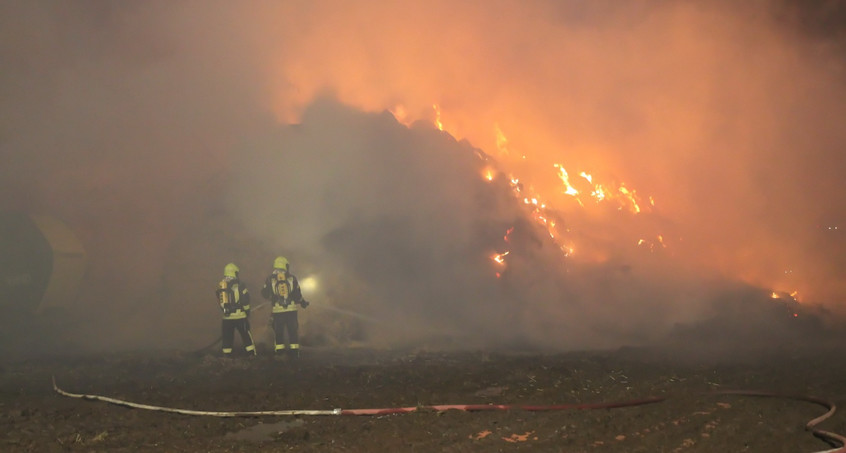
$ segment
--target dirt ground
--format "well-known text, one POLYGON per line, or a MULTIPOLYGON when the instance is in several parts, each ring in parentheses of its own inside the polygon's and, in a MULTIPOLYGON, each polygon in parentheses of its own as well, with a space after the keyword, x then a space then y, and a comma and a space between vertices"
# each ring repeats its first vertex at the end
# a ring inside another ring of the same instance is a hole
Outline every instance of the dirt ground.
MULTIPOLYGON (((305 348, 299 361, 278 360, 268 356, 221 358, 214 352, 125 352, 106 355, 7 360, 0 371, 0 450, 15 452, 102 451, 237 452, 260 451, 369 452, 374 451, 451 452, 536 451, 572 452, 818 452, 834 448, 804 429, 806 423, 828 411, 824 406, 790 398, 719 395, 713 391, 743 389, 819 397, 842 406, 846 403, 846 371, 842 351, 788 350, 693 358, 688 355, 633 348, 606 351, 551 354, 467 352, 391 351, 356 348, 305 348), (226 418, 173 414, 63 396, 53 390, 53 376, 59 388, 70 393, 93 394, 157 406, 208 411, 314 410, 419 407, 416 412, 388 415, 271 416, 226 418), (666 398, 662 402, 605 409, 570 409, 540 412, 518 409, 495 411, 432 410, 425 407, 440 404, 543 405, 634 401, 650 397, 666 398)), ((841 410, 817 427, 827 431, 846 434, 846 416, 841 410)))

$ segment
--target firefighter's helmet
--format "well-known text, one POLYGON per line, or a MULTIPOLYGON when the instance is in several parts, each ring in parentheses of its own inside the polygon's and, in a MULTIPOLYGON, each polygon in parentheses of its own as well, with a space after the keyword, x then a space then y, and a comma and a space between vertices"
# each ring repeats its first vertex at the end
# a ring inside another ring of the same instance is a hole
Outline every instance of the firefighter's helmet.
POLYGON ((238 276, 239 270, 238 266, 233 263, 229 263, 225 265, 224 270, 224 277, 236 278, 238 276))
POLYGON ((273 265, 275 270, 276 269, 283 270, 287 272, 289 268, 289 264, 288 260, 284 257, 282 256, 278 256, 274 261, 273 265))

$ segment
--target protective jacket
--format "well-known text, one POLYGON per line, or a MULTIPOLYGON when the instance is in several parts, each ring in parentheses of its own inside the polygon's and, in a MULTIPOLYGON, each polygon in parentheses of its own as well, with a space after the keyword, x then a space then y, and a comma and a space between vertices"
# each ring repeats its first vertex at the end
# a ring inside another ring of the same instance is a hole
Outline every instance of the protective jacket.
POLYGON ((219 284, 216 291, 220 307, 223 314, 223 319, 244 319, 249 315, 250 309, 250 295, 245 285, 237 278, 225 277, 219 284))
POLYGON ((297 311, 299 305, 304 308, 309 304, 303 298, 302 293, 297 278, 292 274, 276 269, 267 278, 261 293, 264 298, 270 300, 272 313, 280 313, 293 311, 297 311))

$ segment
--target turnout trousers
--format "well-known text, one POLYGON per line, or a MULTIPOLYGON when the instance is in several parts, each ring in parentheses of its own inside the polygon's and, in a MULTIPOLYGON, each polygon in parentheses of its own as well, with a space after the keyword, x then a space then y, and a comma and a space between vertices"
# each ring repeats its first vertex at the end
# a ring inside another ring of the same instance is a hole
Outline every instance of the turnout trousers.
POLYGON ((274 348, 275 352, 280 352, 289 349, 293 352, 298 352, 300 346, 298 338, 298 315, 296 310, 291 311, 281 312, 272 314, 273 320, 273 327, 275 336, 274 343, 274 348), (287 345, 285 339, 285 334, 287 331, 287 345))
POLYGON ((233 350, 234 340, 234 335, 236 330, 239 332, 241 340, 247 353, 254 355, 256 354, 256 349, 251 334, 248 318, 242 318, 240 319, 222 319, 222 353, 225 355, 231 355, 233 350))

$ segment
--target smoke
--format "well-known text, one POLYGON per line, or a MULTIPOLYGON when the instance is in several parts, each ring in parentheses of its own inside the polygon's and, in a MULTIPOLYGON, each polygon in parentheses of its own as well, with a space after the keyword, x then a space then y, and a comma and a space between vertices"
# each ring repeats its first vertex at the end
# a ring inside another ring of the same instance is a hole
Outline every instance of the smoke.
MULTIPOLYGON (((388 7, 359 13, 386 27, 364 27, 364 19, 328 5, 313 6, 320 25, 304 27, 302 62, 279 61, 280 70, 298 91, 307 86, 305 100, 325 85, 335 88, 343 101, 369 109, 382 109, 398 103, 415 112, 437 102, 447 130, 493 153, 496 126, 507 136, 510 153, 500 158, 553 202, 564 203, 552 163, 625 182, 656 199, 656 208, 675 220, 683 233, 670 238, 679 254, 749 282, 794 291, 810 300, 829 301, 843 297, 834 269, 839 262, 819 244, 843 239, 823 236, 842 220, 831 197, 839 198, 837 187, 844 161, 837 149, 845 138, 837 120, 844 113, 842 51, 836 42, 810 39, 790 28, 785 7, 773 2, 752 2, 743 6, 716 3, 707 8, 691 2, 636 2, 622 6, 613 2, 574 2, 526 7, 504 1, 479 5, 429 4, 424 8, 398 11, 388 7)), ((291 117, 290 103, 279 103, 280 117, 291 117)), ((281 98, 296 97, 283 88, 281 98)))
POLYGON ((468 344, 525 344, 570 348, 639 342, 676 324, 711 315, 713 300, 735 281, 764 291, 798 291, 798 299, 841 311, 843 297, 843 156, 845 100, 842 29, 828 18, 844 14, 839 2, 690 2, 686 1, 446 2, 218 2, 198 1, 119 3, 92 0, 66 4, 14 1, 0 5, 0 97, 1 208, 48 212, 65 219, 79 233, 92 261, 80 305, 111 345, 201 342, 217 333, 211 289, 226 262, 237 261, 255 294, 274 255, 287 254, 299 276, 316 275, 318 282, 309 328, 320 329, 319 297, 393 328, 366 327, 369 336, 395 342, 440 336, 468 344), (607 208, 579 207, 563 190, 554 164, 634 189, 656 203, 647 215, 636 217, 607 208), (513 195, 509 175, 542 197, 575 249, 567 258, 513 195), (651 253, 635 246, 643 235, 662 236, 665 246, 651 253), (480 178, 486 163, 503 171, 493 182, 480 178), (506 269, 498 269, 489 256, 509 249, 506 269), (502 237, 514 226, 510 245, 502 237))

